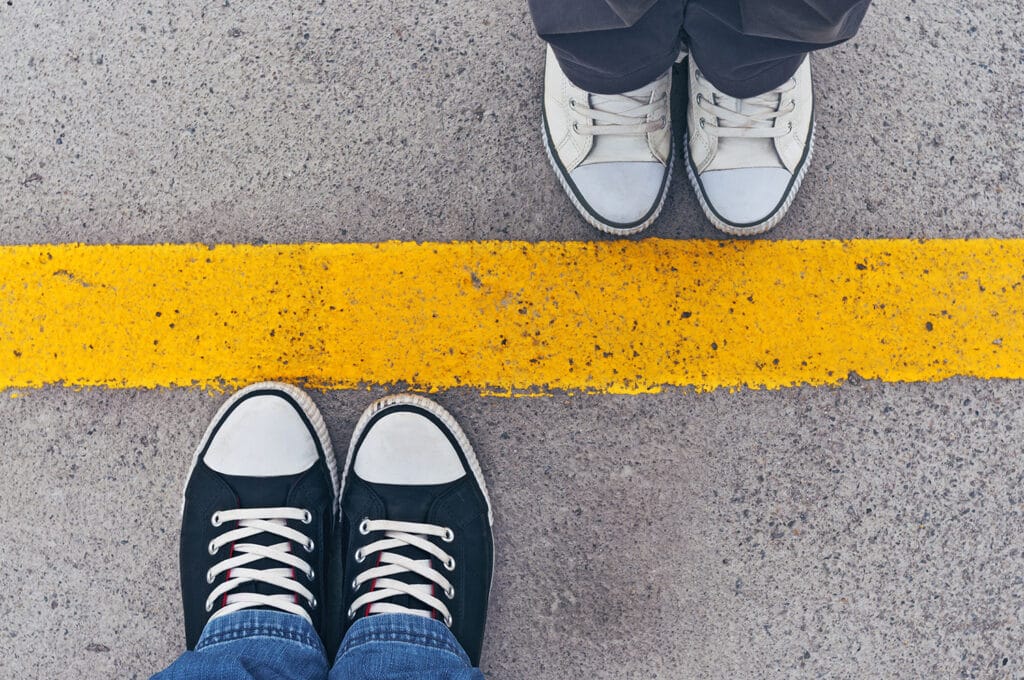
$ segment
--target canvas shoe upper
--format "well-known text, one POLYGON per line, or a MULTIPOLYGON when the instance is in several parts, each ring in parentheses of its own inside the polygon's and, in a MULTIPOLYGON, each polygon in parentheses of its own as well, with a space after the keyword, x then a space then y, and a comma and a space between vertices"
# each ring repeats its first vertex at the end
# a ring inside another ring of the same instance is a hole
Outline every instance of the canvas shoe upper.
POLYGON ((184 494, 180 548, 180 566, 187 649, 194 648, 206 623, 213 618, 251 608, 276 610, 298 615, 310 621, 323 640, 328 625, 325 610, 329 547, 335 540, 338 486, 335 460, 322 416, 308 396, 296 388, 278 383, 258 383, 236 393, 219 410, 198 446, 184 494))
POLYGON ((493 556, 490 506, 480 468, 470 444, 452 416, 440 406, 422 396, 400 395, 385 398, 370 406, 356 426, 344 471, 341 503, 342 551, 345 558, 346 590, 344 613, 350 624, 362 617, 401 613, 432 618, 449 627, 475 666, 479 664, 492 574, 493 556))
POLYGON ((611 95, 590 93, 575 86, 562 71, 552 49, 547 47, 543 124, 544 141, 552 166, 573 203, 588 222, 600 230, 620 235, 640 232, 654 221, 662 208, 670 181, 673 157, 670 113, 671 69, 655 81, 634 91, 611 95))
POLYGON ((687 171, 704 212, 716 227, 730 234, 745 235, 762 233, 774 227, 788 210, 803 179, 813 151, 813 97, 809 56, 805 59, 793 77, 777 88, 752 98, 738 99, 720 92, 704 77, 691 54, 689 66, 689 94, 687 128, 687 171))

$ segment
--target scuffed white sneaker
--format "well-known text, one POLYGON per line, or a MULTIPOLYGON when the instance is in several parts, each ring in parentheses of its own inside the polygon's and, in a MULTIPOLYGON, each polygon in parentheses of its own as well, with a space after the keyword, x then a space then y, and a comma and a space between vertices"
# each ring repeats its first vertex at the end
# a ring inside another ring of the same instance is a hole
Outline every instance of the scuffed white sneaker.
POLYGON ((809 57, 805 60, 792 78, 777 88, 757 96, 744 99, 733 98, 716 89, 702 74, 690 55, 686 157, 688 174, 705 214, 718 229, 733 235, 750 235, 764 233, 776 225, 788 210, 801 184, 812 156, 814 131, 812 82, 809 57))
POLYGON ((612 95, 590 93, 573 85, 562 71, 552 50, 547 47, 543 125, 544 142, 551 162, 562 184, 576 208, 591 225, 604 232, 620 235, 635 234, 652 224, 662 209, 671 177, 673 155, 670 116, 671 68, 654 82, 634 91, 612 95))

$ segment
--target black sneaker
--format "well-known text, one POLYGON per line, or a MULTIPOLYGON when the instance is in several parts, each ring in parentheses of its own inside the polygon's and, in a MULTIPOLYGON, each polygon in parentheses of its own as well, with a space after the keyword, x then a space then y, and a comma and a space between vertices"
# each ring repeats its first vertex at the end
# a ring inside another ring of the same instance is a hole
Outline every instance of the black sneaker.
POLYGON ((476 457, 463 431, 447 411, 428 399, 410 394, 381 399, 369 407, 357 424, 342 477, 341 530, 347 587, 345 610, 350 624, 361 617, 389 613, 412 614, 442 620, 453 632, 474 665, 479 665, 493 565, 492 520, 486 488, 476 457))
POLYGON ((184 496, 180 552, 181 581, 187 648, 193 650, 206 623, 215 617, 250 608, 279 610, 307 618, 323 639, 327 549, 336 537, 337 468, 324 421, 314 403, 301 390, 284 384, 262 383, 247 387, 230 398, 217 413, 197 450, 184 496))

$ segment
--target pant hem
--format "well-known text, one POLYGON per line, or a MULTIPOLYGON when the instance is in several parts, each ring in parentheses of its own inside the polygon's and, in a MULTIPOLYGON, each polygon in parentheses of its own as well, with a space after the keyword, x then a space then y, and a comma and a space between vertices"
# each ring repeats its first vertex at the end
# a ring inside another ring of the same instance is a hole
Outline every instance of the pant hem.
POLYGON ((199 651, 216 645, 247 638, 266 637, 294 642, 318 651, 326 657, 326 652, 318 635, 309 622, 301 617, 291 614, 259 610, 238 612, 214 619, 207 624, 194 650, 199 651))
POLYGON ((418 616, 398 614, 378 614, 358 620, 347 632, 338 653, 338 658, 359 646, 374 643, 405 643, 450 653, 455 655, 471 666, 468 656, 449 630, 439 621, 418 616))
POLYGON ((628 73, 617 75, 612 75, 591 70, 573 62, 565 51, 553 46, 556 57, 563 72, 574 85, 588 92, 596 94, 618 94, 638 89, 653 82, 671 68, 679 54, 678 42, 675 47, 648 63, 628 73))
MULTIPOLYGON (((742 79, 732 79, 724 77, 713 70, 708 71, 701 68, 701 73, 716 89, 731 97, 745 99, 763 94, 782 85, 796 74, 807 54, 793 56, 772 64, 755 75, 742 79)), ((690 59, 695 58, 691 52, 690 59)))

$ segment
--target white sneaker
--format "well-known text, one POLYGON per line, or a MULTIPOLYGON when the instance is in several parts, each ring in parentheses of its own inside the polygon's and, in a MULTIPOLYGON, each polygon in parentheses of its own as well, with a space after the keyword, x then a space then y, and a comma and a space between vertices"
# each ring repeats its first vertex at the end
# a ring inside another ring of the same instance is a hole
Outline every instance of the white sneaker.
POLYGON ((543 125, 544 142, 553 167, 574 205, 587 221, 601 231, 621 235, 637 233, 653 223, 662 209, 671 177, 673 155, 670 116, 671 69, 653 82, 635 91, 612 95, 590 93, 573 85, 562 71, 552 50, 547 47, 543 125))
POLYGON ((733 235, 748 235, 764 233, 776 225, 788 210, 801 184, 812 156, 814 131, 812 85, 809 58, 805 59, 793 78, 777 88, 758 96, 738 100, 721 92, 703 77, 691 54, 689 68, 687 168, 690 179, 705 214, 718 229, 733 235))

